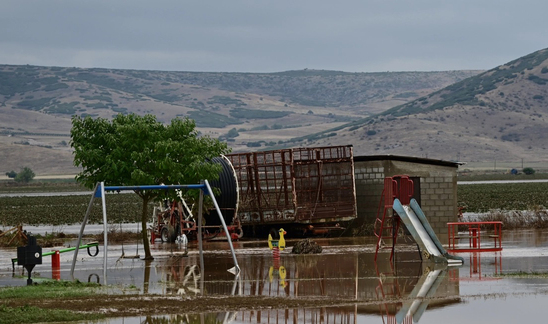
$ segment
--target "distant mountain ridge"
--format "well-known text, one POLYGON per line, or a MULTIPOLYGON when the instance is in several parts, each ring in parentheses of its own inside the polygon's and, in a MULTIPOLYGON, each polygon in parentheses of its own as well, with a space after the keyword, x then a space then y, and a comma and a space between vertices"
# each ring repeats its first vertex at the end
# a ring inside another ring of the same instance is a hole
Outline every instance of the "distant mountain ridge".
POLYGON ((106 69, 84 69, 69 67, 52 67, 0 65, 0 152, 0 163, 6 172, 19 169, 23 165, 32 167, 38 173, 56 174, 75 173, 69 146, 70 116, 75 115, 109 118, 119 113, 155 114, 164 123, 176 117, 189 117, 195 120, 200 133, 227 141, 235 151, 266 149, 291 146, 290 138, 317 132, 358 120, 420 97, 481 72, 475 71, 360 73, 317 70, 305 70, 274 73, 228 73, 149 71, 106 69))
POLYGON ((195 120, 201 133, 227 141, 234 151, 263 150, 299 146, 353 145, 356 155, 391 154, 463 161, 533 161, 548 162, 548 49, 543 49, 486 71, 359 73, 316 70, 289 71, 277 73, 219 73, 146 71, 0 65, 0 163, 7 172, 25 165, 44 173, 75 173, 69 146, 70 116, 74 114, 108 118, 119 113, 155 114, 162 122, 177 117, 189 117, 195 120))
POLYGON ((358 120, 321 132, 293 139, 295 143, 307 142, 313 145, 319 145, 344 143, 353 137, 356 151, 364 153, 412 155, 452 160, 475 161, 517 161, 524 159, 548 162, 548 49, 543 49, 472 77, 463 80, 404 104, 396 106, 381 113, 358 120))

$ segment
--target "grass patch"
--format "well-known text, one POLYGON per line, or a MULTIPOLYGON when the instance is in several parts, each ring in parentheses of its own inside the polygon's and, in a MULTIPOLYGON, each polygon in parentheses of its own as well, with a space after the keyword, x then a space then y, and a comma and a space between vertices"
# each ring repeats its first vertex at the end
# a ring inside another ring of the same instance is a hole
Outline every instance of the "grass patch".
POLYGON ((548 273, 546 272, 534 272, 536 271, 530 272, 522 271, 518 271, 516 272, 503 273, 496 276, 498 277, 519 278, 548 278, 548 273))
POLYGON ((63 298, 86 297, 94 294, 102 286, 96 283, 83 283, 79 281, 43 281, 39 283, 29 286, 0 288, 0 300, 21 299, 26 299, 35 298, 39 295, 41 299, 47 298, 63 298))
POLYGON ((44 309, 32 306, 11 307, 4 305, 0 305, 0 324, 38 323, 51 322, 70 322, 88 320, 98 320, 106 317, 105 315, 97 314, 91 314, 79 313, 66 310, 54 309, 44 309))
POLYGON ((57 322, 87 320, 94 320, 106 317, 101 314, 87 314, 58 309, 45 309, 28 305, 15 307, 11 307, 6 303, 20 299, 34 299, 38 297, 42 299, 84 297, 92 295, 101 287, 99 284, 64 281, 45 281, 31 286, 0 288, 0 301, 3 301, 0 305, 0 324, 25 323, 50 322, 57 322))

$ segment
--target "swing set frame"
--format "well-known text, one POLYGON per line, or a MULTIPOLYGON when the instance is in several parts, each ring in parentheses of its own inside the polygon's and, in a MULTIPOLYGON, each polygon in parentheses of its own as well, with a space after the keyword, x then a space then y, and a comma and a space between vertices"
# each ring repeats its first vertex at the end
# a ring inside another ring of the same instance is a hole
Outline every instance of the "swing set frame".
MULTIPOLYGON (((158 190, 196 189, 200 190, 198 215, 198 238, 201 268, 203 269, 203 253, 202 230, 203 202, 203 198, 204 194, 210 195, 227 238, 233 259, 234 267, 227 270, 237 276, 240 274, 240 268, 238 264, 231 238, 221 211, 208 181, 204 180, 199 184, 173 185, 148 185, 126 186, 105 186, 103 181, 96 184, 80 229, 77 246, 80 246, 84 230, 88 220, 93 204, 94 198, 101 198, 102 204, 104 239, 103 268, 104 285, 107 283, 107 268, 108 246, 107 215, 105 199, 105 192, 110 191, 117 191, 158 190)), ((74 279, 74 271, 78 254, 78 248, 74 253, 70 274, 74 279)))

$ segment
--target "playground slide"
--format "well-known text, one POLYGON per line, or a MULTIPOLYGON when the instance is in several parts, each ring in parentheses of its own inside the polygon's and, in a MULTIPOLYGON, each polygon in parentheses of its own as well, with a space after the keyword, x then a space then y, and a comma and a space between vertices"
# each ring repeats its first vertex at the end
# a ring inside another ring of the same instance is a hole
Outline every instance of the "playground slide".
POLYGON ((463 264, 464 260, 463 258, 451 255, 445 250, 428 222, 424 213, 418 204, 415 199, 411 199, 410 205, 402 205, 399 199, 394 199, 393 208, 400 217, 406 227, 411 234, 421 250, 422 255, 428 259, 432 259, 435 263, 447 263, 450 265, 459 265, 463 264))

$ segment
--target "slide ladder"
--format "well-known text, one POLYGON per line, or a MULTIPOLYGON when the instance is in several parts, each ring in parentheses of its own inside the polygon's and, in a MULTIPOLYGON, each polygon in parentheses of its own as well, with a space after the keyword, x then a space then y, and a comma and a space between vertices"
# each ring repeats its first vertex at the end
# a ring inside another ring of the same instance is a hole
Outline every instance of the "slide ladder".
POLYGON ((397 198, 401 201, 406 201, 408 204, 413 194, 413 182, 407 175, 399 175, 391 177, 386 177, 384 180, 384 185, 377 212, 377 215, 374 226, 377 240, 375 256, 374 260, 377 260, 378 251, 381 249, 391 249, 390 261, 393 259, 395 244, 396 246, 397 235, 400 225, 400 217, 392 211, 393 202, 397 198), (386 244, 388 240, 391 244, 386 244))

